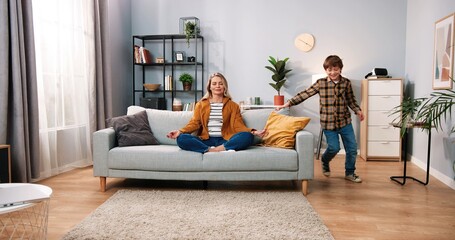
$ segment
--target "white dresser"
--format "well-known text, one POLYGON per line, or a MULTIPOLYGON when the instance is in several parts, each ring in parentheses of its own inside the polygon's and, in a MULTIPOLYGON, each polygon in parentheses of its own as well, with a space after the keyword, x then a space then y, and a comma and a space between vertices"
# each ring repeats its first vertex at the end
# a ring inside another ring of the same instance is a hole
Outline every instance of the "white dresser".
POLYGON ((360 126, 360 157, 367 161, 372 160, 401 161, 401 144, 400 129, 389 125, 398 115, 390 116, 394 107, 398 106, 402 102, 403 94, 403 82, 401 78, 384 78, 382 79, 369 79, 363 80, 361 85, 362 95, 361 107, 365 117, 360 126))

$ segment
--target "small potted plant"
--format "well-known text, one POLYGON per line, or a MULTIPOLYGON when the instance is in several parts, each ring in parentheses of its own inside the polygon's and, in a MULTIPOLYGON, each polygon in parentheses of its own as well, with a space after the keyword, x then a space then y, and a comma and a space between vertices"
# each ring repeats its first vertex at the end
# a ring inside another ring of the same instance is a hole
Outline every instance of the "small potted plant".
POLYGON ((268 60, 271 65, 272 66, 266 66, 264 67, 268 69, 273 72, 272 77, 273 83, 268 83, 277 91, 277 95, 274 96, 274 105, 283 105, 284 103, 284 96, 281 95, 280 92, 281 87, 283 86, 287 79, 286 77, 289 72, 293 70, 289 69, 286 69, 286 64, 289 59, 290 58, 285 58, 284 60, 280 60, 271 56, 269 56, 269 60, 268 60))
POLYGON ((198 27, 196 22, 191 21, 187 21, 185 24, 185 26, 184 31, 188 47, 189 49, 190 45, 190 39, 194 37, 200 33, 200 28, 198 27))
POLYGON ((186 91, 190 91, 191 89, 192 84, 194 80, 193 76, 188 73, 182 73, 184 74, 180 75, 179 80, 183 85, 183 89, 186 91))

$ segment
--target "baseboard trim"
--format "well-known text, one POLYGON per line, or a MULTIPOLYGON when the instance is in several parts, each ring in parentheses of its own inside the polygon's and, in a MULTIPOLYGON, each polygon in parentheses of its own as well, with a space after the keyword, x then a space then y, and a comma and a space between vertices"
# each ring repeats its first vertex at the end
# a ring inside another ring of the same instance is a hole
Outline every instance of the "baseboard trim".
MULTIPOLYGON (((435 169, 430 166, 430 174, 433 178, 434 177, 446 185, 455 190, 455 180, 447 176, 435 169)), ((411 162, 423 170, 426 171, 427 168, 426 163, 422 162, 421 160, 411 155, 408 155, 408 156, 411 160, 411 162)))

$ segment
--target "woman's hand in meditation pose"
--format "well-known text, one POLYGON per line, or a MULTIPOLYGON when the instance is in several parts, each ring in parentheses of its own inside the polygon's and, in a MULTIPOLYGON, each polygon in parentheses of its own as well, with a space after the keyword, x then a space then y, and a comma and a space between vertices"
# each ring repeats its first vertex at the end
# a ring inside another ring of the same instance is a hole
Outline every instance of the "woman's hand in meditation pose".
POLYGON ((168 138, 175 139, 180 135, 180 131, 179 130, 175 130, 170 132, 166 135, 168 138))

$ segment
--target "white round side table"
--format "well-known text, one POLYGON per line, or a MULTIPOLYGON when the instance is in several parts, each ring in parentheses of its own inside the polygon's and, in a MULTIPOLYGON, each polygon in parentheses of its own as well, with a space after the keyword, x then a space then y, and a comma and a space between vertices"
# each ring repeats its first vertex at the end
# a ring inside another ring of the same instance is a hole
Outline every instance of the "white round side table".
POLYGON ((18 205, 4 207, 0 207, 0 239, 47 239, 47 229, 48 217, 49 203, 52 193, 52 189, 46 186, 38 184, 22 183, 6 183, 4 184, 0 184, 0 188, 12 188, 10 193, 14 194, 13 190, 20 191, 32 188, 40 193, 40 198, 35 201, 32 192, 28 201, 18 205))

